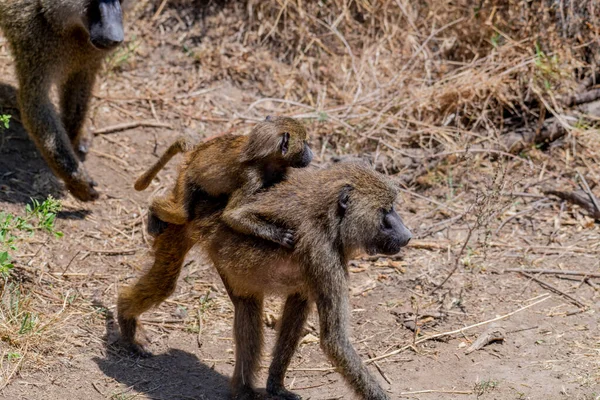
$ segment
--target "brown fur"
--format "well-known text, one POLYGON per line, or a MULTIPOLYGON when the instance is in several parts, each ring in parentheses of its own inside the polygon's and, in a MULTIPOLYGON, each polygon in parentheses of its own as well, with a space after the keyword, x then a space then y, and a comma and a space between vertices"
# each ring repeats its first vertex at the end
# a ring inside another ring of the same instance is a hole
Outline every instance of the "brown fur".
POLYGON ((87 148, 82 132, 94 81, 103 59, 109 52, 108 48, 101 49, 92 44, 88 25, 91 20, 88 13, 91 0, 1 0, 0 5, 0 25, 10 43, 16 63, 16 71, 19 82, 19 92, 18 97, 21 115, 24 126, 53 172, 65 182, 67 188, 80 200, 89 201, 98 197, 94 182, 88 175, 74 149, 86 154, 87 148), (48 96, 52 84, 59 85, 60 105, 60 117, 48 96))
POLYGON ((361 360, 348 339, 349 302, 347 261, 359 252, 393 254, 409 242, 410 234, 393 209, 398 190, 387 178, 362 165, 339 164, 325 170, 299 170, 291 172, 288 179, 266 191, 257 194, 238 206, 239 212, 291 227, 297 234, 297 242, 293 251, 255 237, 236 232, 221 220, 222 204, 206 202, 195 220, 183 226, 171 226, 155 239, 155 264, 135 285, 122 291, 118 303, 118 314, 123 340, 136 351, 145 352, 144 344, 137 335, 138 317, 151 306, 159 304, 171 293, 183 264, 183 254, 193 244, 199 242, 216 267, 235 306, 234 329, 236 348, 236 362, 232 382, 235 397, 241 399, 255 398, 253 386, 262 348, 262 304, 265 294, 278 294, 286 297, 281 326, 267 382, 267 393, 281 399, 300 399, 283 386, 285 373, 297 346, 311 303, 316 303, 320 321, 321 347, 358 395, 365 399, 379 400, 388 398, 361 360))
POLYGON ((157 173, 178 152, 187 151, 186 157, 173 190, 167 196, 156 198, 150 206, 151 216, 149 226, 152 234, 160 233, 161 226, 154 228, 153 215, 163 222, 182 225, 193 218, 196 204, 204 198, 215 198, 229 195, 229 201, 223 216, 225 221, 233 228, 241 232, 255 235, 289 247, 293 245, 293 235, 289 230, 262 222, 248 221, 235 211, 236 207, 250 196, 283 180, 291 167, 306 167, 312 158, 312 153, 306 142, 307 132, 301 123, 291 118, 283 117, 268 118, 257 124, 247 136, 225 134, 193 147, 184 139, 176 140, 153 166, 136 181, 135 186, 136 190, 142 190, 146 188, 157 173))

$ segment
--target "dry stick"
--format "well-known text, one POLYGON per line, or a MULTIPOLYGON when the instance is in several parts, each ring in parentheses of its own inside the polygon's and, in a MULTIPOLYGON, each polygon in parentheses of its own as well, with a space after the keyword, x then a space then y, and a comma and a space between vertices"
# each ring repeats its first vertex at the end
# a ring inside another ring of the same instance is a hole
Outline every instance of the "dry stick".
MULTIPOLYGON (((524 310, 547 300, 551 298, 550 294, 546 294, 548 295, 535 302, 520 308, 507 314, 488 320, 455 330, 441 333, 421 338, 414 343, 415 345, 427 341, 440 337, 452 335, 458 333, 462 333, 467 330, 501 320, 505 319, 511 316, 524 310)), ((388 357, 398 354, 407 349, 414 346, 411 344, 402 347, 398 349, 374 358, 369 359, 364 362, 368 363, 374 362, 388 357)))
POLYGON ((474 393, 471 391, 462 391, 442 390, 419 390, 421 391, 401 392, 400 395, 426 394, 431 393, 455 394, 464 394, 468 395, 474 393))
POLYGON ((572 301, 576 305, 581 308, 588 308, 589 306, 584 304, 575 298, 568 294, 562 291, 548 283, 545 282, 523 271, 518 271, 523 275, 528 278, 536 282, 542 286, 568 299, 572 301))
POLYGON ((536 274, 557 274, 566 275, 585 276, 589 278, 600 278, 600 274, 580 271, 572 271, 568 270, 564 271, 562 270, 540 269, 531 269, 525 270, 517 268, 513 268, 509 269, 505 269, 504 272, 522 272, 536 274))
POLYGON ((89 249, 91 250, 87 250, 87 252, 96 254, 113 255, 131 255, 136 253, 136 252, 141 249, 132 249, 112 250, 99 250, 89 249))
POLYGON ((451 276, 455 273, 459 266, 460 258, 465 250, 468 243, 475 228, 473 227, 469 227, 468 235, 467 236, 458 254, 456 255, 454 268, 451 271, 441 283, 434 288, 431 292, 431 294, 435 293, 438 290, 449 280, 451 276))
POLYGON ((111 126, 104 128, 98 129, 93 132, 94 136, 119 132, 140 127, 148 127, 163 128, 172 129, 172 126, 168 124, 149 120, 144 121, 136 121, 119 124, 111 126))
POLYGON ((600 207, 598 203, 596 198, 590 188, 584 176, 578 172, 577 173, 577 174, 580 179, 584 189, 587 193, 597 212, 600 212, 600 207))
POLYGON ((2 391, 10 382, 12 378, 18 370, 21 364, 28 352, 28 344, 26 344, 24 353, 21 356, 19 360, 5 381, 0 387, 0 391, 2 391))

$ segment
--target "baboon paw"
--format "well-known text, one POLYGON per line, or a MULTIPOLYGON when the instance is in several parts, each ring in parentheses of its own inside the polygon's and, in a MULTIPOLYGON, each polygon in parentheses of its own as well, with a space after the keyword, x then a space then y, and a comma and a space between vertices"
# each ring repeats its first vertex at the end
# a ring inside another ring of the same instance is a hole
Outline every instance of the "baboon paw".
POLYGON ((257 400, 265 398, 262 396, 257 392, 253 389, 249 387, 242 387, 233 397, 233 399, 238 400, 257 400))
POLYGON ((295 244, 295 234, 293 230, 288 230, 283 231, 278 241, 281 245, 287 248, 292 249, 294 248, 295 244))
POLYGON ((167 227, 168 223, 163 221, 157 217, 154 213, 150 211, 148 215, 148 221, 147 230, 149 234, 153 237, 155 237, 162 233, 167 227))
POLYGON ((144 344, 136 342, 132 343, 128 343, 127 345, 127 349, 131 355, 138 356, 143 358, 147 358, 153 356, 152 352, 147 349, 144 344))
POLYGON ((272 389, 267 389, 268 397, 269 400, 302 400, 302 397, 282 387, 278 387, 280 388, 272 389))
POLYGON ((88 177, 84 171, 80 171, 74 175, 69 181, 65 182, 67 188, 73 195, 73 196, 82 201, 91 201, 95 200, 99 197, 99 193, 93 188, 98 184, 88 177))

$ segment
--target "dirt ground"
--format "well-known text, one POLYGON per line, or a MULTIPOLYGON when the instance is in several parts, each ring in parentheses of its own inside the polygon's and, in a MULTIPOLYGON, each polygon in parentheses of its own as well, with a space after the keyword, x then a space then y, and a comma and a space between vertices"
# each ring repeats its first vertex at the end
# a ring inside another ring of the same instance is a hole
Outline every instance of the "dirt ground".
MULTIPOLYGON (((48 193, 62 200, 63 208, 56 225, 65 237, 34 236, 18 249, 14 279, 27 294, 28 305, 38 312, 40 330, 26 337, 4 331, 0 341, 1 399, 227 399, 228 381, 233 369, 232 306, 215 271, 197 251, 190 256, 173 297, 143 317, 152 337, 153 358, 137 359, 120 350, 113 314, 119 285, 131 283, 150 264, 149 239, 144 233, 147 199, 168 189, 174 180, 178 163, 173 161, 146 192, 134 192, 133 181, 181 131, 206 137, 224 131, 246 132, 254 120, 267 113, 284 112, 275 101, 250 113, 249 104, 271 95, 264 85, 266 78, 254 79, 250 71, 242 84, 235 76, 219 74, 182 50, 176 28, 162 32, 161 24, 178 13, 168 8, 160 22, 132 21, 128 28, 129 42, 117 60, 113 58, 97 82, 88 124, 91 131, 139 120, 143 123, 137 128, 97 135, 85 165, 98 184, 102 197, 94 203, 78 203, 53 177, 19 123, 18 112, 4 106, 13 116, 10 128, 0 137, 0 210, 22 215, 30 197, 44 199, 48 193), (8 351, 19 351, 23 362, 6 358, 8 351), (143 126, 145 121, 161 122, 161 127, 143 126)), ((483 155, 475 155, 449 179, 426 188, 402 191, 397 208, 417 238, 395 258, 362 258, 351 263, 352 340, 363 360, 383 356, 368 367, 393 399, 600 399, 600 338, 598 320, 600 280, 580 276, 534 275, 558 290, 553 290, 506 268, 555 269, 600 273, 600 226, 577 207, 545 197, 536 185, 556 171, 552 166, 564 157, 564 147, 538 151, 529 163, 512 158, 488 164, 483 155), (489 328, 503 330, 505 339, 467 354, 466 349, 489 328), (454 217, 478 211, 490 217, 478 224, 454 217), (461 329, 468 329, 417 343, 420 338, 461 329), (457 265, 457 270, 439 290, 433 291, 457 265), (460 250, 471 229, 469 245, 460 250), (498 173, 504 180, 494 187, 498 173), (482 192, 488 196, 476 203, 482 192), (500 317, 497 321, 470 327, 500 317)), ((317 318, 313 313, 304 339, 285 378, 287 386, 308 400, 355 398, 319 349, 317 318)), ((326 149, 327 122, 312 120, 305 122, 312 131, 317 167, 328 163, 335 154, 326 149)), ((267 343, 259 383, 263 388, 275 331, 272 324, 281 304, 276 298, 269 302, 265 316, 267 343)), ((12 59, 6 42, 0 36, 0 76, 3 84, 15 85, 12 59)), ((11 87, 3 87, 5 105, 9 103, 11 87)), ((214 27, 206 41, 219 39, 214 27)), ((597 180, 597 170, 588 173, 597 180)))

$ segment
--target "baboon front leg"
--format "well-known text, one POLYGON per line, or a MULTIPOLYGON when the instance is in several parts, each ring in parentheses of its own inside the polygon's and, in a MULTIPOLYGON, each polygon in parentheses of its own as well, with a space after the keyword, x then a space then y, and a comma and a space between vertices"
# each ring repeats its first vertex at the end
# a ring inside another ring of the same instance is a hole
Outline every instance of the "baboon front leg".
POLYGON ((121 337, 125 345, 135 352, 145 356, 151 355, 145 348, 146 342, 138 319, 139 315, 151 308, 158 305, 173 293, 186 255, 192 246, 185 233, 185 226, 169 225, 163 233, 156 237, 154 244, 155 261, 151 268, 131 287, 123 288, 119 296, 117 308, 121 337))
MULTIPOLYGON (((47 71, 37 70, 32 72, 29 67, 17 66, 20 84, 19 93, 19 101, 22 120, 25 127, 43 157, 53 172, 65 182, 67 188, 74 196, 83 201, 90 201, 97 198, 98 194, 94 188, 95 184, 89 177, 83 166, 76 156, 74 152, 68 136, 48 96, 50 85, 47 71)), ((25 60, 20 63, 30 63, 35 65, 35 60, 25 60)))
POLYGON ((307 299, 299 294, 294 294, 287 297, 282 316, 280 329, 271 365, 269 371, 269 375, 267 383, 267 394, 283 400, 299 400, 301 397, 285 389, 284 384, 285 374, 297 347, 302 335, 304 325, 309 313, 310 308, 307 299))
POLYGON ((344 277, 328 280, 329 287, 318 291, 317 298, 317 306, 320 322, 321 347, 348 383, 361 398, 367 400, 388 400, 388 397, 379 384, 369 372, 352 345, 348 337, 349 304, 348 293, 344 277))
POLYGON ((236 296, 228 285, 224 278, 223 281, 234 305, 235 311, 234 322, 235 356, 236 357, 234 371, 232 379, 232 389, 234 399, 241 400, 248 400, 260 398, 254 388, 254 384, 260 361, 263 343, 263 326, 262 317, 263 297, 246 297, 236 296))
POLYGON ((88 109, 96 73, 96 69, 83 71, 71 74, 63 84, 61 90, 60 98, 61 114, 63 124, 73 147, 83 159, 88 152, 92 137, 91 134, 83 134, 83 128, 88 109))

